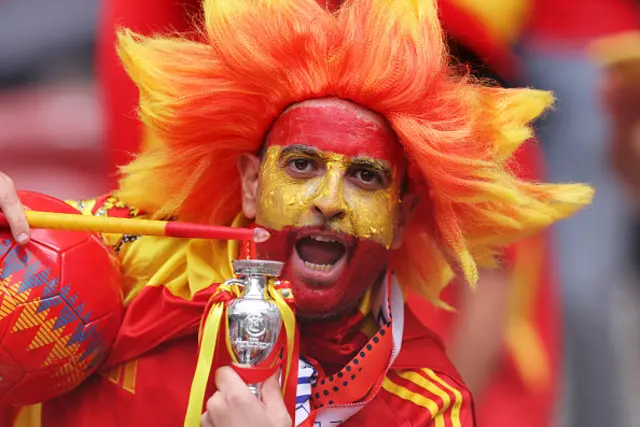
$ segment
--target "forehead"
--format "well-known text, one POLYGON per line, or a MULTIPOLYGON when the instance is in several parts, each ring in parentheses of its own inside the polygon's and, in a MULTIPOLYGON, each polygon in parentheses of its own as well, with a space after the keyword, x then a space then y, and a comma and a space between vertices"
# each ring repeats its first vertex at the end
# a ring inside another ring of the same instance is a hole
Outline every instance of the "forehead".
POLYGON ((341 154, 352 157, 358 157, 362 156, 387 161, 392 165, 396 165, 402 162, 404 157, 402 149, 393 132, 383 118, 372 112, 347 101, 337 100, 317 100, 303 102, 288 109, 277 119, 272 128, 267 139, 267 146, 310 146, 322 151, 341 154))

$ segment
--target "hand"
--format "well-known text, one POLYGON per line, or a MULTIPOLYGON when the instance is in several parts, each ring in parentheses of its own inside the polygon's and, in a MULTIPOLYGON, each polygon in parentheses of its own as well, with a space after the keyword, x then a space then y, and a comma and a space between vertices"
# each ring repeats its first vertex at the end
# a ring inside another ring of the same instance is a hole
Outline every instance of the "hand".
POLYGON ((206 411, 202 416, 201 421, 202 427, 292 427, 292 421, 287 410, 282 397, 277 373, 263 383, 261 391, 262 395, 262 402, 255 397, 248 388, 246 384, 231 367, 222 367, 216 371, 215 382, 218 390, 208 401, 206 405, 206 411))
POLYGON ((24 209, 19 199, 12 180, 6 175, 0 172, 0 211, 2 211, 7 219, 13 235, 16 241, 22 245, 28 243, 30 236, 29 226, 24 211, 24 209))

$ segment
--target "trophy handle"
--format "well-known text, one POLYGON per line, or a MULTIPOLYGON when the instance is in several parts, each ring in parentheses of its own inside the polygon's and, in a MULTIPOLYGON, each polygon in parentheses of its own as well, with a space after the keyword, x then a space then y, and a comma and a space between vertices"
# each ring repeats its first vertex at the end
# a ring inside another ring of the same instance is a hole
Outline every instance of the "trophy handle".
POLYGON ((229 286, 234 285, 238 285, 244 288, 245 287, 246 287, 245 281, 244 281, 240 279, 231 278, 233 279, 229 279, 222 283, 222 285, 227 285, 229 286))

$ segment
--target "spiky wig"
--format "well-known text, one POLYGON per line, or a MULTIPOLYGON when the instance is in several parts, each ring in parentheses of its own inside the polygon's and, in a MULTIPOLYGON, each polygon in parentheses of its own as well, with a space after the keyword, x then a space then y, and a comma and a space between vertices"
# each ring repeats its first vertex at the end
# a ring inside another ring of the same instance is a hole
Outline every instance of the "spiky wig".
POLYGON ((204 0, 203 31, 194 37, 142 37, 126 30, 119 33, 119 52, 128 71, 140 90, 140 117, 156 141, 124 170, 119 195, 126 202, 161 217, 173 216, 185 220, 227 225, 241 212, 240 181, 236 166, 241 153, 257 153, 272 122, 289 106, 299 101, 332 96, 349 100, 386 116, 402 144, 409 164, 411 186, 423 195, 402 247, 392 255, 391 266, 406 286, 434 300, 458 267, 471 285, 477 281, 477 265, 492 265, 498 249, 567 216, 591 201, 592 189, 578 184, 556 185, 519 181, 510 160, 515 150, 533 134, 529 124, 554 101, 551 93, 527 89, 510 90, 484 86, 452 67, 433 0, 351 0, 334 13, 319 7, 315 0, 204 0))

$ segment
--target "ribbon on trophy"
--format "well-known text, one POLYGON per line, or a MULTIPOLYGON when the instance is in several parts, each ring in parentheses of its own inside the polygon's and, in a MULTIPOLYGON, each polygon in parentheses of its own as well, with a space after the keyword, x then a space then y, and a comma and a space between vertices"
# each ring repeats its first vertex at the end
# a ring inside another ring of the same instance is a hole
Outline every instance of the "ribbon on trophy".
POLYGON ((211 377, 213 366, 234 363, 233 367, 241 378, 251 386, 263 382, 281 368, 281 378, 282 390, 286 406, 293 420, 295 416, 295 404, 297 384, 298 340, 295 316, 293 309, 293 295, 289 283, 269 277, 262 292, 274 303, 280 314, 282 328, 278 328, 278 335, 269 354, 255 366, 245 366, 240 363, 233 348, 228 311, 235 301, 242 301, 243 295, 242 281, 233 279, 219 285, 214 294, 210 299, 200 324, 199 335, 199 348, 197 364, 191 388, 184 427, 199 427, 206 393, 211 389, 211 377), (225 346, 227 351, 222 354, 215 351, 220 346, 225 346), (225 331, 223 335, 219 334, 222 324, 225 331))

